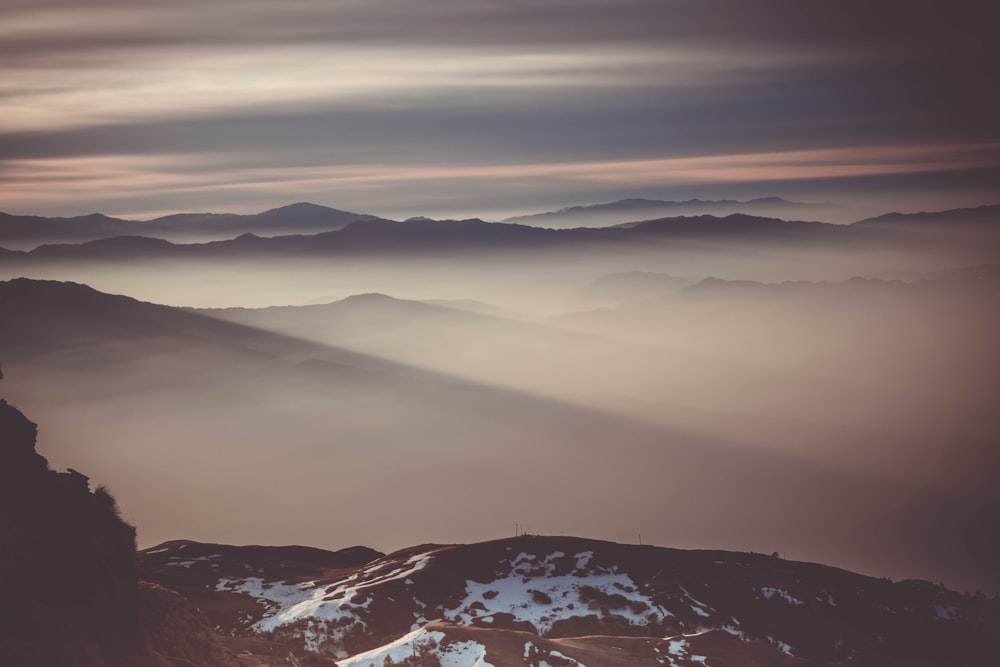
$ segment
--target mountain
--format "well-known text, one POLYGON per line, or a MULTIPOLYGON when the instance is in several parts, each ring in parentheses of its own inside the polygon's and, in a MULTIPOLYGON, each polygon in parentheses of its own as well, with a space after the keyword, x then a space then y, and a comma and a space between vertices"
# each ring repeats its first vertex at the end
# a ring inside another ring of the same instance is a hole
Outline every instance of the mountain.
POLYGON ((257 547, 230 547, 175 541, 142 552, 142 569, 146 577, 182 588, 227 635, 286 645, 337 659, 341 667, 409 663, 415 655, 435 656, 442 664, 540 665, 696 665, 700 664, 777 665, 942 665, 993 664, 1000 660, 1000 601, 959 594, 928 582, 878 579, 824 566, 747 552, 697 551, 620 544, 578 538, 527 535, 466 545, 422 545, 387 554, 358 553, 360 562, 337 561, 335 553, 306 561, 289 548, 284 569, 277 569, 270 554, 257 547))
POLYGON ((336 230, 358 221, 386 220, 377 216, 355 213, 305 202, 301 202, 250 215, 222 214, 184 214, 167 216, 151 220, 146 223, 150 228, 166 231, 193 231, 204 234, 223 235, 235 235, 246 233, 269 235, 302 234, 336 230))
POLYGON ((95 214, 67 218, 61 217, 21 216, 0 212, 0 244, 10 247, 25 244, 29 247, 48 241, 82 241, 134 233, 140 229, 142 223, 95 214))
POLYGON ((972 239, 990 240, 996 243, 1000 238, 1000 204, 968 208, 962 208, 935 212, 903 213, 896 212, 855 222, 852 226, 875 229, 892 232, 906 232, 922 236, 965 237, 972 239))
MULTIPOLYGON (((613 251, 622 244, 643 244, 651 240, 711 243, 758 243, 833 244, 840 247, 928 246, 928 234, 947 235, 952 245, 984 238, 996 241, 1000 206, 916 214, 891 214, 846 225, 786 219, 742 213, 657 216, 611 222, 609 226, 554 229, 521 223, 516 217, 496 224, 478 220, 435 220, 417 217, 403 223, 302 203, 251 215, 219 214, 180 214, 143 222, 118 220, 97 215, 66 219, 19 217, 0 214, 0 243, 10 248, 44 244, 28 257, 37 258, 101 259, 116 255, 212 257, 246 255, 332 255, 348 253, 398 255, 456 251, 479 252, 586 247, 595 247, 613 251), (114 237, 141 237, 171 241, 172 245, 128 241, 114 237)), ((626 200, 621 207, 632 212, 641 200, 626 200)), ((22 256, 5 252, 0 259, 16 262, 22 256)))
POLYGON ((88 477, 77 471, 56 472, 35 449, 37 426, 5 400, 0 400, 0 524, 3 528, 4 546, 0 553, 0 664, 22 667, 135 667, 177 667, 194 664, 216 667, 238 667, 238 660, 192 605, 180 595, 139 579, 135 546, 135 529, 121 519, 116 502, 103 486, 91 492, 88 477))
POLYGON ((101 261, 110 258, 195 258, 375 256, 400 257, 425 257, 459 252, 476 255, 522 252, 601 252, 614 254, 669 249, 669 244, 696 242, 728 251, 736 244, 776 244, 792 245, 829 244, 843 248, 856 248, 874 244, 882 238, 877 230, 818 222, 792 221, 733 213, 721 218, 709 215, 665 218, 604 228, 549 229, 518 224, 492 223, 476 219, 462 220, 418 220, 405 223, 377 220, 352 223, 341 229, 317 234, 262 237, 248 232, 234 239, 193 244, 175 244, 148 238, 127 237, 97 240, 81 244, 45 244, 22 256, 11 256, 7 261, 32 260, 68 260, 101 261))
POLYGON ((339 229, 358 221, 384 220, 376 216, 354 213, 303 202, 248 215, 225 213, 180 213, 144 221, 124 220, 97 214, 68 218, 48 218, 36 216, 16 216, 0 212, 0 246, 29 248, 45 243, 83 242, 122 236, 140 236, 186 242, 217 240, 235 237, 244 233, 254 233, 267 236, 324 232, 339 229))
POLYGON ((815 215, 833 208, 831 204, 812 204, 788 201, 779 197, 766 197, 743 201, 726 199, 720 200, 708 200, 694 199, 679 201, 633 198, 608 203, 568 207, 554 211, 506 218, 503 222, 555 228, 606 226, 672 216, 702 214, 725 215, 735 213, 757 213, 782 217, 790 213, 795 215, 810 212, 815 215))

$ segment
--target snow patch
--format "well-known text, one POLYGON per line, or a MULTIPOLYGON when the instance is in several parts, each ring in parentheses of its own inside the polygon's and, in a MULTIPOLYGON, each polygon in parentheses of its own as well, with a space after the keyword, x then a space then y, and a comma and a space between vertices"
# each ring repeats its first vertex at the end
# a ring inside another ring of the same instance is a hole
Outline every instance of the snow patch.
POLYGON ((557 664, 561 667, 587 667, 583 663, 556 650, 547 650, 537 646, 530 641, 525 644, 523 656, 526 663, 533 664, 537 664, 537 667, 556 667, 544 659, 546 657, 557 659, 557 664))
POLYGON ((764 597, 766 599, 770 600, 776 596, 782 599, 788 603, 796 606, 800 606, 806 604, 802 601, 792 596, 785 590, 771 587, 763 587, 758 589, 764 597))
POLYGON ((742 640, 746 641, 746 637, 744 631, 735 626, 729 624, 722 626, 722 630, 732 635, 737 637, 742 640))
POLYGON ((381 647, 344 659, 337 660, 340 667, 367 667, 371 665, 381 666, 387 658, 394 662, 401 662, 414 656, 428 654, 436 656, 442 667, 495 667, 485 660, 486 650, 484 646, 474 641, 462 641, 446 642, 444 632, 419 629, 381 647))
POLYGON ((791 646, 787 643, 770 636, 767 637, 769 643, 776 647, 785 654, 790 656, 793 655, 793 650, 791 646))
POLYGON ((380 647, 338 661, 339 667, 367 667, 372 664, 381 666, 387 657, 394 662, 400 662, 415 655, 423 647, 438 644, 445 636, 443 632, 435 631, 428 631, 421 628, 380 647))
POLYGON ((709 606, 693 598, 684 587, 680 587, 685 596, 691 602, 690 609, 697 615, 708 619, 711 616, 710 611, 716 611, 709 606))
MULTIPOLYGON (((652 599, 641 593, 630 577, 610 569, 596 568, 588 572, 580 572, 579 568, 571 574, 555 575, 555 559, 565 556, 562 552, 553 553, 541 560, 522 552, 510 561, 511 569, 507 575, 487 582, 466 580, 465 597, 456 608, 443 612, 446 619, 469 625, 475 620, 502 613, 511 615, 517 622, 529 622, 541 636, 548 633, 556 622, 565 619, 595 615, 599 617, 618 616, 633 625, 644 625, 672 615, 668 610, 654 603, 652 599)), ((588 552, 576 555, 578 564, 589 560, 588 552)))
POLYGON ((669 662, 665 663, 673 667, 680 667, 681 663, 676 662, 681 659, 689 663, 699 663, 707 666, 707 656, 692 654, 690 645, 685 635, 678 638, 667 638, 668 644, 667 651, 667 655, 663 657, 669 662))
POLYGON ((341 643, 344 638, 366 628, 367 611, 373 599, 366 589, 391 581, 406 578, 425 567, 430 560, 433 552, 413 555, 400 566, 394 562, 377 561, 360 572, 351 575, 342 580, 320 585, 314 581, 292 584, 277 582, 266 582, 257 576, 238 579, 221 579, 216 586, 216 591, 227 591, 249 595, 268 608, 262 618, 251 626, 254 631, 266 633, 304 619, 308 621, 302 634, 306 650, 318 651, 327 642, 341 643))

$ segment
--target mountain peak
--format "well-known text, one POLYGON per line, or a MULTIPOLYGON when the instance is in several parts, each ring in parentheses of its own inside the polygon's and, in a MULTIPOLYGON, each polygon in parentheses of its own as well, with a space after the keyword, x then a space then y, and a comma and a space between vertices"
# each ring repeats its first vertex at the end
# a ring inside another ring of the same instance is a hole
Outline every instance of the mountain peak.
POLYGON ((337 209, 308 202, 297 202, 283 206, 266 210, 258 215, 263 216, 297 214, 316 214, 333 212, 340 213, 344 212, 337 209))

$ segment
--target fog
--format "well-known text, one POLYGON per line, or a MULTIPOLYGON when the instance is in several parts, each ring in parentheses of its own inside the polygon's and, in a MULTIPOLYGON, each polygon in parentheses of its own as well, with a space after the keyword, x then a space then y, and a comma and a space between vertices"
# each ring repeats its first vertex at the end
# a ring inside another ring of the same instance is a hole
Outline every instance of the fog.
POLYGON ((943 272, 995 260, 991 247, 805 244, 677 239, 652 245, 423 253, 371 253, 355 256, 55 261, 0 265, 0 276, 65 280, 175 308, 161 308, 70 286, 16 281, 0 285, 2 392, 40 426, 40 450, 57 467, 74 466, 112 489, 146 546, 178 537, 229 543, 298 543, 330 548, 361 544, 387 550, 418 543, 471 541, 506 535, 516 523, 534 530, 677 547, 772 551, 881 576, 925 578, 968 589, 997 587, 1000 546, 993 525, 1000 505, 994 400, 1000 387, 997 302, 1000 274, 992 267, 943 272))

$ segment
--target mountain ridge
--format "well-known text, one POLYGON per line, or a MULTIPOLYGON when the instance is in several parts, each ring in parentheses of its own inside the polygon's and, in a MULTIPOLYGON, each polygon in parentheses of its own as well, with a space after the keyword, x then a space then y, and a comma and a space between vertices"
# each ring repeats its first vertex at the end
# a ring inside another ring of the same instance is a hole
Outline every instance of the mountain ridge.
POLYGON ((833 204, 823 203, 819 204, 791 201, 777 196, 756 198, 743 201, 732 199, 707 200, 698 198, 683 200, 668 200, 641 198, 629 198, 596 204, 567 206, 556 210, 508 217, 501 221, 562 228, 577 226, 596 226, 617 224, 673 214, 689 215, 701 211, 708 213, 721 214, 739 212, 766 211, 772 214, 778 211, 818 211, 831 208, 833 204), (631 216, 645 216, 637 219, 631 216))
POLYGON ((10 261, 40 259, 106 259, 110 257, 220 257, 244 255, 267 255, 322 256, 344 254, 424 255, 431 253, 456 251, 489 253, 519 251, 545 251, 587 248, 616 252, 623 247, 648 248, 652 243, 697 239, 712 243, 731 241, 743 243, 768 242, 792 243, 811 242, 854 245, 882 239, 878 230, 819 222, 786 220, 741 214, 733 214, 723 217, 707 215, 663 218, 607 227, 563 229, 550 229, 519 224, 486 222, 478 219, 458 220, 420 220, 406 223, 386 220, 355 221, 339 229, 307 235, 295 234, 266 237, 247 232, 233 239, 184 244, 135 236, 101 239, 79 244, 49 244, 40 246, 25 254, 10 256, 10 261))
POLYGON ((66 218, 0 213, 0 243, 41 244, 47 242, 83 242, 123 236, 148 236, 158 238, 183 240, 195 236, 210 238, 228 238, 240 233, 253 232, 268 235, 336 230, 357 221, 386 220, 377 216, 352 212, 306 202, 299 202, 252 214, 216 213, 177 213, 144 220, 130 220, 111 217, 98 213, 66 218))
POLYGON ((552 664, 617 664, 611 646, 622 640, 630 644, 630 665, 724 664, 725 655, 741 665, 779 665, 900 664, 956 664, 1000 656, 1000 645, 991 633, 1000 624, 1000 601, 958 594, 928 582, 909 580, 894 582, 819 564, 786 560, 775 554, 630 545, 578 537, 554 537, 528 534, 469 544, 416 546, 389 553, 356 568, 326 570, 315 580, 270 575, 256 565, 250 552, 213 553, 211 546, 192 543, 181 551, 162 545, 143 551, 143 571, 154 580, 167 575, 174 584, 186 578, 200 605, 227 634, 273 640, 330 657, 349 667, 417 651, 423 643, 431 653, 473 651, 489 665, 538 664, 530 645, 542 654, 557 651, 571 662, 552 664), (243 596, 242 616, 233 615, 221 601, 232 595, 243 596), (513 661, 510 632, 521 654, 513 661), (585 653, 577 643, 584 638, 593 643, 585 653))

